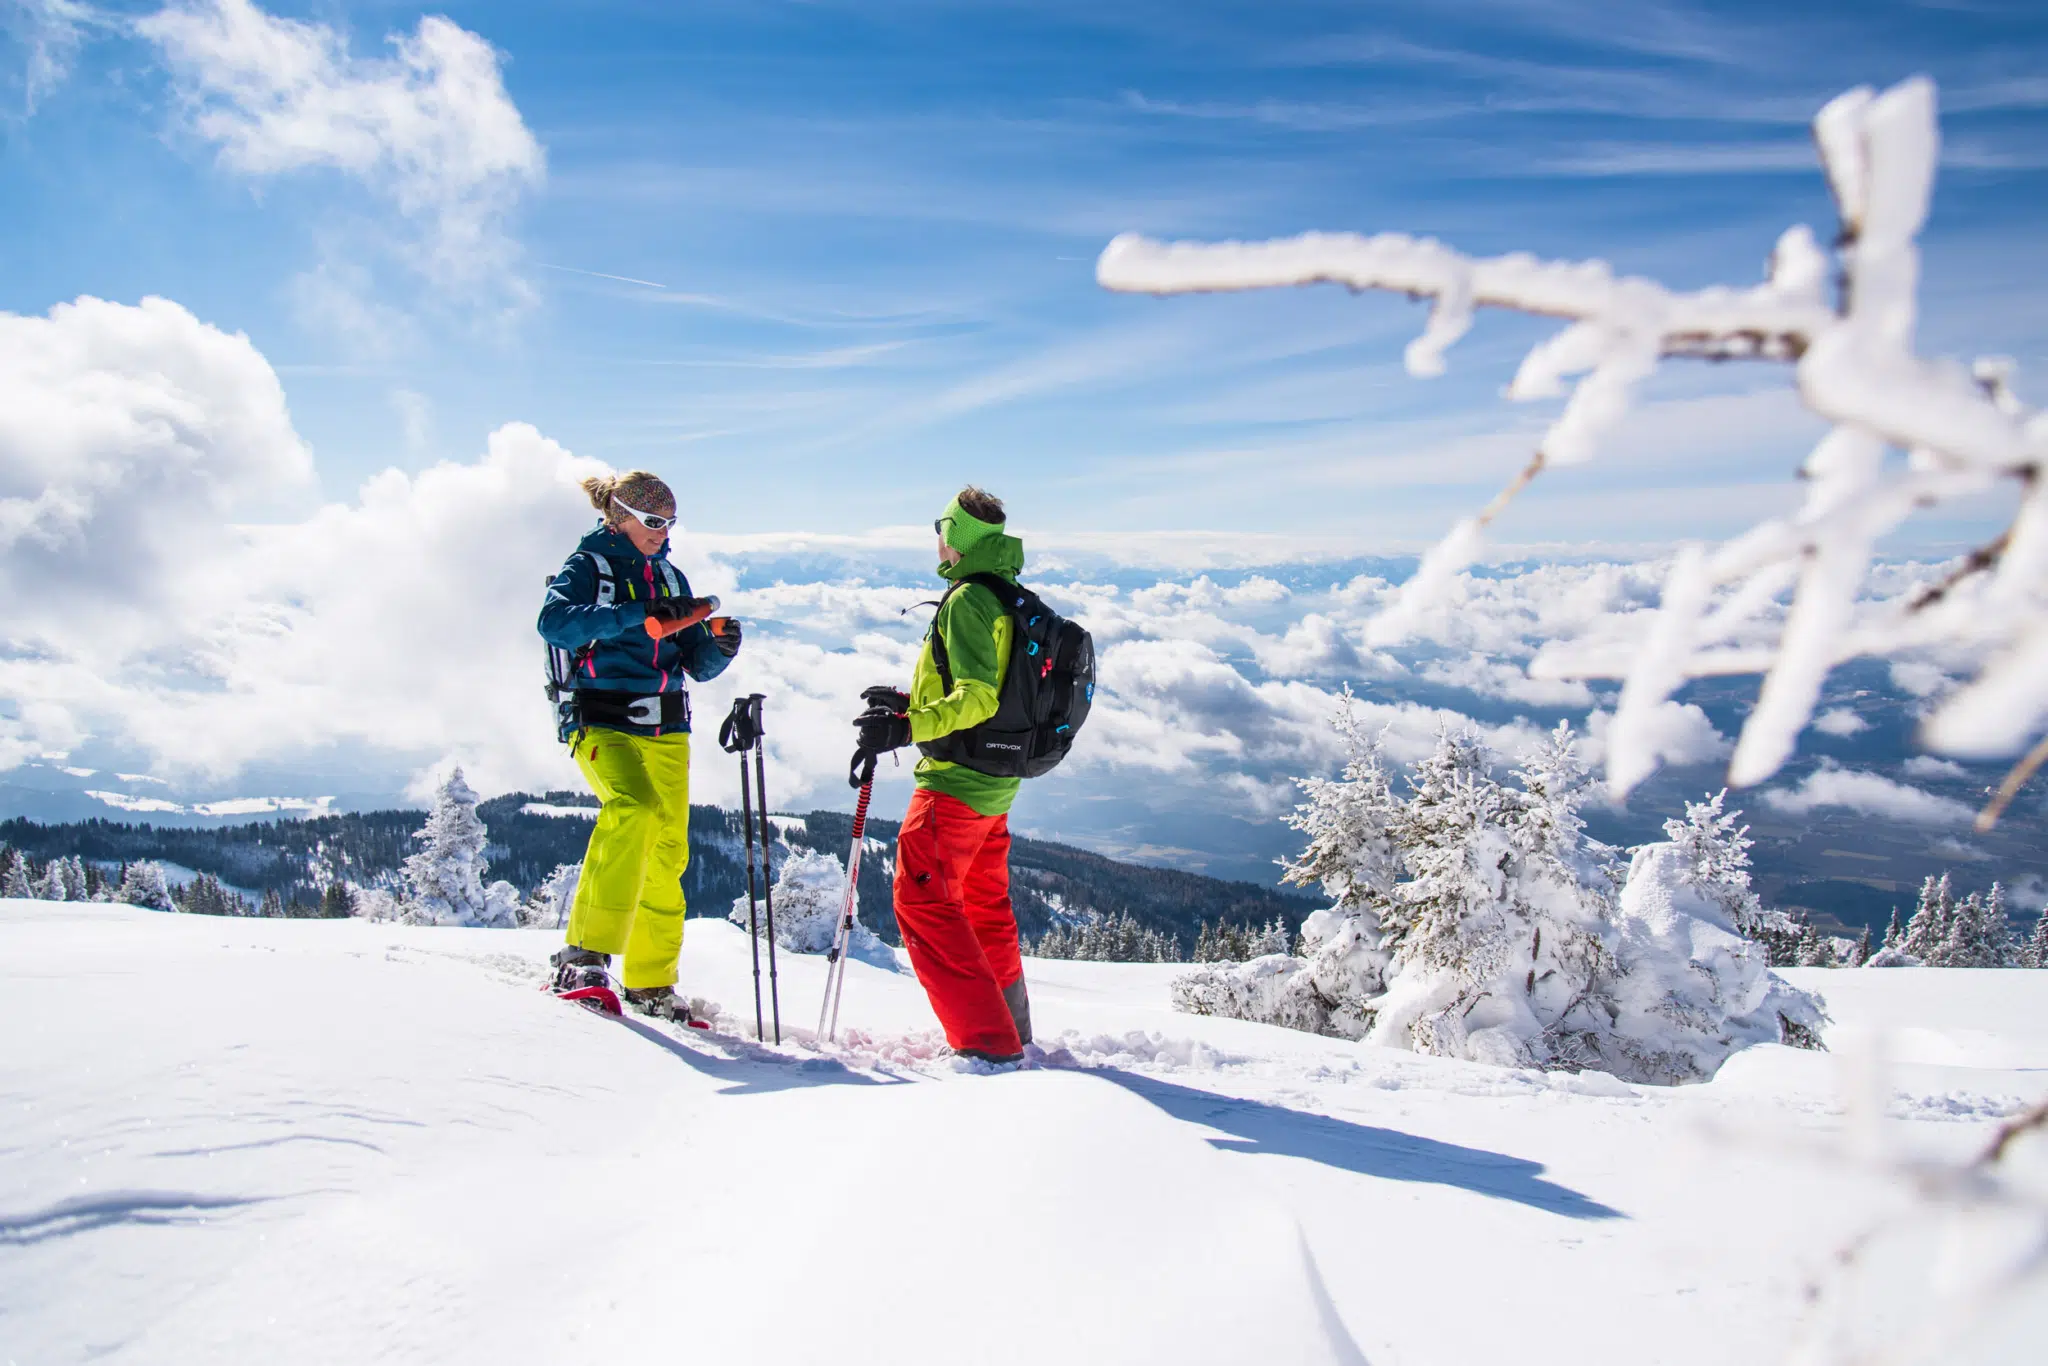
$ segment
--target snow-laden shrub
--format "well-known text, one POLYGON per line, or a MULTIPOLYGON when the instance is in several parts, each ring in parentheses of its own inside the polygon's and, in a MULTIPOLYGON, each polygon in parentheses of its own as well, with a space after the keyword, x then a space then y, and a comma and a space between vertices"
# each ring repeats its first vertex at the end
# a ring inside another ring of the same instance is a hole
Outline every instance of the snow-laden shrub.
MULTIPOLYGON (((784 951, 820 955, 831 950, 849 890, 845 870, 838 856, 826 851, 786 848, 775 878, 773 894, 776 944, 784 951)), ((889 957, 892 953, 873 931, 856 919, 848 949, 856 957, 889 957)), ((744 895, 735 899, 728 920, 745 930, 749 923, 749 901, 744 895)), ((756 933, 766 936, 765 906, 756 907, 756 933)))
POLYGON ((566 927, 580 881, 583 863, 579 862, 558 865, 549 876, 538 885, 519 910, 518 924, 523 927, 553 929, 566 927))
POLYGON ((520 898, 515 887, 503 881, 483 885, 488 863, 483 854, 489 839, 477 812, 478 798, 457 767, 437 791, 435 803, 422 830, 413 836, 423 847, 405 860, 402 876, 405 890, 400 899, 400 915, 407 923, 498 928, 516 925, 520 898))
POLYGON ((1313 1033, 1332 1033, 1328 1008, 1303 970, 1302 960, 1289 955, 1271 954, 1243 963, 1218 963, 1199 967, 1176 978, 1170 988, 1173 1007, 1185 1013, 1261 1021, 1313 1033))
POLYGON ((1185 974, 1173 988, 1179 1009, 1244 1018, 1500 1065, 1605 1070, 1633 1081, 1671 1083, 1705 1079, 1737 1047, 1764 1040, 1814 1045, 1822 1018, 1817 1001, 1769 974, 1767 953, 1738 930, 1735 910, 1750 906, 1744 842, 1718 841, 1732 829, 1716 801, 1666 827, 1674 839, 1639 850, 1618 901, 1613 850, 1585 837, 1579 811, 1589 777, 1563 724, 1506 786, 1492 778, 1489 756, 1471 732, 1446 729, 1398 799, 1376 741, 1359 733, 1348 707, 1337 721, 1351 751, 1343 780, 1304 782, 1310 798, 1293 822, 1312 837, 1288 880, 1320 883, 1335 903, 1303 924, 1301 957, 1277 956, 1185 974))
POLYGON ((1645 1070, 1709 1077, 1731 1053, 1752 1043, 1781 1042, 1815 1046, 1825 1017, 1818 999, 1777 977, 1757 944, 1743 936, 1723 905, 1699 885, 1682 844, 1661 841, 1636 849, 1619 903, 1614 1002, 1621 1008, 1613 1032, 1622 1050, 1645 1070))
POLYGON ((142 860, 128 865, 114 899, 123 903, 163 911, 174 910, 174 905, 167 878, 161 864, 152 861, 142 860))
POLYGON ((355 912, 356 918, 374 922, 390 922, 404 920, 404 912, 399 897, 388 888, 379 886, 355 886, 354 890, 355 912))

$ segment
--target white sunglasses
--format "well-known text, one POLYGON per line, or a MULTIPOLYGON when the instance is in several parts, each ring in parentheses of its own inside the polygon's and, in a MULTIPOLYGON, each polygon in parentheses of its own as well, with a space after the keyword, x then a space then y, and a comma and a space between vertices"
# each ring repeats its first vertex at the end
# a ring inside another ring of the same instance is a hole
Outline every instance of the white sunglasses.
POLYGON ((660 531, 672 527, 678 519, 673 515, 666 516, 644 512, 625 503, 614 495, 611 500, 616 506, 630 514, 650 530, 660 531))

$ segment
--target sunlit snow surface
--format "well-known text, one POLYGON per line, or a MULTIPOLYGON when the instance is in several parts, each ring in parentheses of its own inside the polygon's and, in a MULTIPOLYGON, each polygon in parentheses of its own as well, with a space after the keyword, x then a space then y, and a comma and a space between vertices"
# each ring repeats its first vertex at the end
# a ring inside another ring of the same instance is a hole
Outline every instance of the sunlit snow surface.
MULTIPOLYGON (((553 934, 187 917, 92 905, 5 901, 0 913, 0 1362, 559 1362, 624 1351, 637 1360, 781 1362, 1765 1362, 1779 1359, 1799 1317, 1803 1283, 1896 1199, 1829 1153, 1844 1127, 1835 1058, 1769 1047, 1741 1052, 1710 1085, 1668 1091, 1427 1058, 1165 1009, 1171 966, 1029 963, 1044 1065, 995 1076, 946 1055, 913 977, 853 963, 839 1048, 809 1045, 823 963, 782 956, 785 1048, 754 1045, 745 934, 715 920, 690 921, 683 986, 724 1003, 718 1035, 615 1023, 555 1002, 538 988, 553 934)), ((1892 1023, 1887 1137, 1912 1150, 1952 1158, 1979 1148, 1992 1123, 2048 1089, 2048 975, 1904 970, 1793 974, 1828 997, 1840 1045, 1892 1023)), ((1872 1312, 1909 1312, 1903 1292, 1872 1312)))

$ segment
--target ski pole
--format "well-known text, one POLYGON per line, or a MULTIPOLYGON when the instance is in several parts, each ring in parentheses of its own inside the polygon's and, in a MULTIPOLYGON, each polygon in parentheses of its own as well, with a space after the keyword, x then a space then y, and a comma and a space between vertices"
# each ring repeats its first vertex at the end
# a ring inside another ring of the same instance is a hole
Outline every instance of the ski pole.
MULTIPOLYGON (((774 835, 765 778, 765 726, 762 713, 763 695, 755 694, 748 698, 754 727, 755 787, 761 814, 761 867, 770 979, 770 1000, 773 1017, 776 1045, 780 1045, 779 984, 777 962, 776 932, 773 907, 773 882, 771 856, 774 835)), ((756 954, 757 1032, 758 1038, 758 958, 756 954)))
POLYGON ((835 1038, 847 956, 858 905, 858 878, 865 833, 865 824, 871 799, 877 758, 865 750, 856 750, 849 770, 849 784, 860 789, 853 820, 851 845, 847 866, 847 892, 845 905, 829 958, 825 997, 821 1005, 818 1035, 829 1041, 835 1038))
MULTIPOLYGON (((750 947, 753 961, 754 996, 757 1020, 757 1039, 765 1037, 762 1016, 758 905, 754 851, 754 823, 746 752, 753 747, 757 737, 756 722, 749 704, 759 697, 736 699, 718 737, 722 748, 738 755, 742 793, 743 831, 748 891, 750 947)), ((763 803, 765 823, 765 792, 763 803)))

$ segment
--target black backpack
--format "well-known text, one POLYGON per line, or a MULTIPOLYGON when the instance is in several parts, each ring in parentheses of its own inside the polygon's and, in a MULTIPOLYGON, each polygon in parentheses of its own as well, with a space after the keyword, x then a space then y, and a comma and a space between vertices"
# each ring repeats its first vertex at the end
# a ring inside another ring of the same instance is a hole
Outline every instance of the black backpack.
MULTIPOLYGON (((1079 625, 1054 613, 1034 592, 990 573, 968 575, 948 588, 947 598, 970 582, 993 593, 1015 624, 1007 669, 1000 686, 998 711, 982 724, 918 745, 924 755, 993 776, 1029 778, 1048 772, 1066 756, 1091 709, 1095 683, 1095 658, 1091 635, 1079 625)), ((934 664, 947 692, 955 683, 936 618, 929 637, 934 664)))

